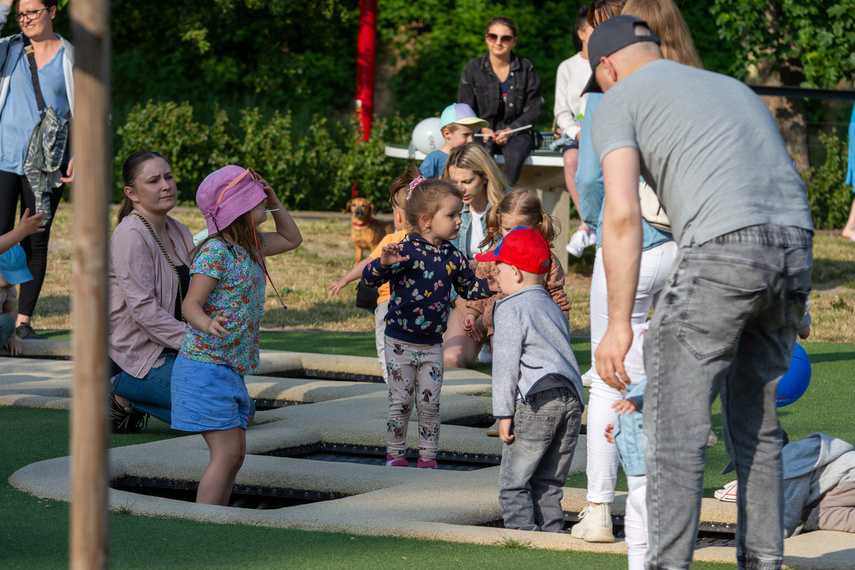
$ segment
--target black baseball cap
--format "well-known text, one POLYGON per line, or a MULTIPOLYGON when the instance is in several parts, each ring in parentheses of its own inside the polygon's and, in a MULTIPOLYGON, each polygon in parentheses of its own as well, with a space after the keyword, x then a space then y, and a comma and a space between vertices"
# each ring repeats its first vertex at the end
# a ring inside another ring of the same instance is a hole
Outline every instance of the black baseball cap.
POLYGON ((606 20, 597 26, 588 41, 588 53, 592 74, 582 94, 591 92, 598 93, 603 92, 595 79, 595 70, 602 57, 606 57, 632 44, 642 42, 653 42, 660 45, 660 40, 650 29, 646 22, 635 16, 621 15, 606 20))

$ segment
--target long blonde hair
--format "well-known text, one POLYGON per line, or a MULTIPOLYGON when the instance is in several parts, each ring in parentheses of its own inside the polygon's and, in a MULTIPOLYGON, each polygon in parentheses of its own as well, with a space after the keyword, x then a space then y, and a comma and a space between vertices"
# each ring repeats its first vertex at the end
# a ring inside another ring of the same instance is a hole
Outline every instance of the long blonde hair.
POLYGON ((446 162, 442 177, 446 180, 450 179, 449 166, 469 170, 486 179, 486 194, 487 200, 491 207, 498 205, 503 200, 505 189, 509 186, 508 181, 484 146, 480 143, 473 142, 462 145, 452 150, 446 162))
POLYGON ((621 14, 636 16, 646 21, 652 32, 660 38, 663 57, 682 64, 699 68, 703 67, 702 63, 693 43, 688 27, 679 9, 672 0, 627 0, 621 14))
POLYGON ((487 235, 479 247, 484 248, 499 240, 502 230, 501 226, 502 216, 509 215, 523 217, 527 225, 541 233, 551 248, 557 232, 557 222, 554 218, 543 211, 541 202, 533 190, 523 189, 515 189, 506 195, 500 203, 489 211, 486 218, 487 228, 487 235))
POLYGON ((598 24, 607 19, 621 15, 627 0, 593 0, 590 5, 588 11, 587 18, 588 24, 595 29, 598 24))

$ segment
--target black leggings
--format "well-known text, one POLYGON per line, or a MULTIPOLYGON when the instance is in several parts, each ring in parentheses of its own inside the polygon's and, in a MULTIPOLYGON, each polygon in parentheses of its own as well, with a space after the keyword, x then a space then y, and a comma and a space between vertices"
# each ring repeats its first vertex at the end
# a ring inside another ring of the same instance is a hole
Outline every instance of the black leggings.
MULTIPOLYGON (((29 269, 33 276, 33 280, 20 284, 18 313, 24 316, 32 317, 45 277, 47 262, 48 246, 53 218, 45 227, 45 231, 33 234, 22 240, 21 244, 26 254, 29 269)), ((25 176, 0 170, 0 235, 7 233, 15 227, 18 221, 15 217, 15 211, 20 199, 21 213, 28 207, 32 216, 35 211, 35 196, 25 176)), ((51 201, 51 212, 55 215, 64 189, 63 185, 52 190, 51 201)), ((65 164, 60 171, 66 172, 65 164)))

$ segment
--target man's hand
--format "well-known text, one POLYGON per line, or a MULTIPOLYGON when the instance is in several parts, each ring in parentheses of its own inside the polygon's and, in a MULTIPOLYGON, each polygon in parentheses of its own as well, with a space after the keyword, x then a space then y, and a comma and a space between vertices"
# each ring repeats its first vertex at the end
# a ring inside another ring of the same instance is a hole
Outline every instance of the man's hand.
POLYGON ((623 361, 631 346, 633 338, 631 326, 627 323, 615 323, 610 321, 606 332, 595 353, 596 366, 599 376, 610 386, 620 391, 625 390, 626 386, 630 381, 624 368, 623 361))

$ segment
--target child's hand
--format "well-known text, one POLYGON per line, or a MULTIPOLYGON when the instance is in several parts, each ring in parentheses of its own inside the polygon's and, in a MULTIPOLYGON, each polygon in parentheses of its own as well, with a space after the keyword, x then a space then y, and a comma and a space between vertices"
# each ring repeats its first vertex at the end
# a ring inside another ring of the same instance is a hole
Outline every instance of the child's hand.
POLYGON ((380 265, 384 267, 388 267, 392 265, 406 261, 409 257, 403 257, 399 255, 403 247, 399 244, 389 244, 384 246, 380 257, 380 265))
POLYGON ((232 315, 232 311, 226 311, 220 310, 210 322, 206 330, 202 331, 221 339, 229 333, 225 326, 228 322, 232 315))
POLYGON ((631 415, 635 411, 639 410, 637 399, 629 397, 631 398, 622 399, 616 401, 612 404, 612 408, 620 415, 631 415))
POLYGON ((499 420, 499 436, 501 440, 505 443, 510 443, 514 440, 514 436, 512 433, 512 418, 504 418, 499 420))
POLYGON ((44 232, 45 228, 40 227, 42 222, 43 214, 38 214, 34 216, 29 216, 30 209, 25 209, 18 225, 19 231, 23 232, 21 239, 35 233, 44 232))
POLYGON ((614 444, 614 435, 613 435, 615 423, 614 421, 606 426, 604 434, 605 437, 608 442, 614 444))
POLYGON ((349 282, 343 279, 342 280, 336 281, 329 284, 328 289, 332 294, 336 295, 341 291, 339 290, 343 289, 349 282))
POLYGON ((467 313, 464 318, 463 324, 463 328, 467 335, 471 338, 477 342, 479 342, 482 340, 483 336, 482 332, 477 328, 476 323, 476 319, 475 315, 471 313, 467 313))
POLYGON ((23 353, 21 345, 17 338, 14 332, 9 338, 5 344, 5 347, 9 352, 11 356, 18 356, 23 353))

